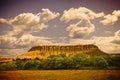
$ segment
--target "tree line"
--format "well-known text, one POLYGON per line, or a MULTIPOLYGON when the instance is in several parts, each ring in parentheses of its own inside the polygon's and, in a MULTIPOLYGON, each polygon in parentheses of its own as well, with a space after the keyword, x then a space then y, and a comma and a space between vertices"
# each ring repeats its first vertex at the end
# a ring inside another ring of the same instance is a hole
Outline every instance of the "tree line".
POLYGON ((93 56, 81 53, 79 54, 72 55, 66 56, 65 54, 51 55, 46 58, 47 59, 41 59, 37 58, 33 59, 26 59, 28 58, 21 59, 17 58, 17 59, 13 61, 8 63, 4 63, 0 64, 0 70, 52 70, 67 69, 109 69, 113 68, 116 69, 120 69, 120 63, 119 65, 120 59, 120 55, 109 55, 97 56, 93 56))

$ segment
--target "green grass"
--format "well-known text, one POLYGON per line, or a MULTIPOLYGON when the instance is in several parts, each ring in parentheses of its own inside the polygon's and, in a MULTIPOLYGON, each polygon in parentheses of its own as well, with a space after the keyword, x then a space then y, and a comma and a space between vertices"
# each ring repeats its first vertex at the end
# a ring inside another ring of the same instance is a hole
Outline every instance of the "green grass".
POLYGON ((0 71, 0 80, 120 80, 120 70, 19 70, 17 71, 0 71))

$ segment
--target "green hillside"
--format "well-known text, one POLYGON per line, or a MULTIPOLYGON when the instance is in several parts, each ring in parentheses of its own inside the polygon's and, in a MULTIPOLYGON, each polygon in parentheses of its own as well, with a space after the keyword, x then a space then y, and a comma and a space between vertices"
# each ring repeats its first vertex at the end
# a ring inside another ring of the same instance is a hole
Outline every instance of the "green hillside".
POLYGON ((88 45, 63 45, 65 46, 61 45, 51 45, 37 46, 33 47, 26 53, 18 57, 21 58, 37 58, 35 57, 40 58, 45 58, 51 55, 63 54, 67 55, 71 55, 78 54, 82 53, 94 56, 95 55, 108 55, 100 50, 99 49, 97 46, 90 44, 88 45))

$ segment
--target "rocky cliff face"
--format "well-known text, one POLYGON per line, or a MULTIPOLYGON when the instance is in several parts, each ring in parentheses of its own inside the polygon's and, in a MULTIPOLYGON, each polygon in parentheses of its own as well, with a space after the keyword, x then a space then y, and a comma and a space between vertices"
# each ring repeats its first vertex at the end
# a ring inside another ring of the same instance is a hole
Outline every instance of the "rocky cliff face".
POLYGON ((26 53, 18 57, 21 58, 37 58, 35 57, 41 58, 45 58, 51 55, 63 54, 67 55, 71 55, 83 53, 91 55, 101 55, 105 54, 105 53, 99 50, 97 46, 93 45, 63 45, 65 46, 59 45, 46 45, 42 46, 37 46, 33 47, 26 53))

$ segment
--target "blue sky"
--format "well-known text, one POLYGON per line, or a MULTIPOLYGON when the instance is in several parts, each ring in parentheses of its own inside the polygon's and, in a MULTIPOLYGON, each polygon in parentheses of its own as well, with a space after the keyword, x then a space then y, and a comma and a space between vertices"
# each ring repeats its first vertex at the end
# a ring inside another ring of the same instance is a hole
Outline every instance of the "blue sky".
POLYGON ((12 57, 20 55, 23 53, 27 52, 27 50, 34 46, 42 45, 65 44, 63 45, 72 44, 72 45, 79 44, 94 44, 98 46, 102 51, 109 53, 120 53, 120 22, 119 18, 120 16, 120 11, 119 0, 0 0, 0 52, 2 56, 5 56, 12 57))

